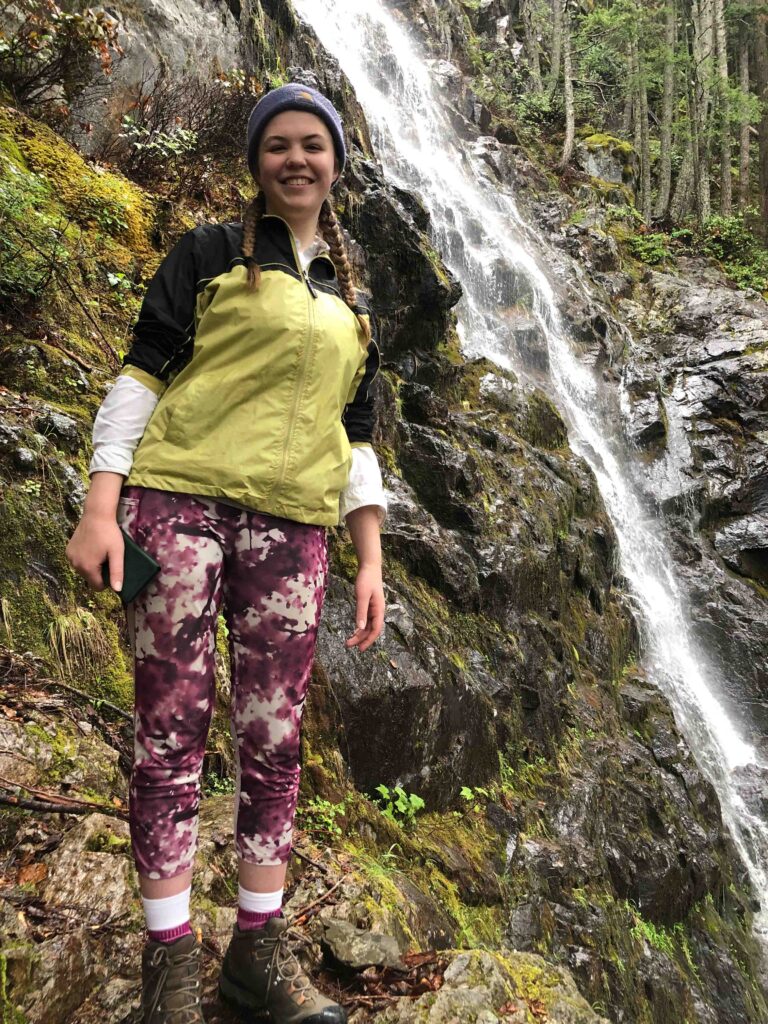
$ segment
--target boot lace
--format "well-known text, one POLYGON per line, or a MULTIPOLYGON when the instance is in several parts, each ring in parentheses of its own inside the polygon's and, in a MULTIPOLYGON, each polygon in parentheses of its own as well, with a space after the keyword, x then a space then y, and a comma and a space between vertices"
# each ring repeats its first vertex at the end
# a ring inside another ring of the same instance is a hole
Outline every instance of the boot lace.
MULTIPOLYGON (((310 946, 312 942, 297 929, 290 926, 275 939, 275 946, 271 958, 269 976, 269 985, 273 983, 275 972, 292 985, 291 997, 301 996, 313 987, 310 979, 303 970, 297 957, 288 944, 289 937, 310 946)), ((299 999, 299 1005, 305 1000, 299 999)))
POLYGON ((169 1024, 204 1024, 200 1003, 200 992, 201 984, 198 976, 200 948, 199 944, 187 953, 178 953, 171 957, 167 949, 159 948, 153 952, 150 962, 157 969, 154 998, 149 1009, 148 1019, 151 1020, 155 1012, 173 1014, 167 1020, 169 1024), (187 1002, 178 1002, 171 1008, 162 1006, 163 995, 172 995, 184 995, 188 997, 187 1002), (166 988, 168 976, 172 970, 177 970, 181 976, 173 979, 175 983, 172 988, 166 988))

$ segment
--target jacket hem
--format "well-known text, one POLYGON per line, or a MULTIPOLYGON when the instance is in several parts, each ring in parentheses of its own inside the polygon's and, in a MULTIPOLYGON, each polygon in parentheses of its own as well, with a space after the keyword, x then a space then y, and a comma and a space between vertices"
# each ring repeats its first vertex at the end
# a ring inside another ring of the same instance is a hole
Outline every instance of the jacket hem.
POLYGON ((310 525, 327 526, 337 526, 339 522, 338 512, 314 512, 305 508, 265 498, 245 492, 241 493, 226 492, 221 488, 203 481, 192 481, 164 476, 157 476, 150 473, 132 473, 124 483, 128 486, 138 486, 191 495, 200 495, 225 501, 229 499, 240 503, 253 511, 288 519, 310 525))

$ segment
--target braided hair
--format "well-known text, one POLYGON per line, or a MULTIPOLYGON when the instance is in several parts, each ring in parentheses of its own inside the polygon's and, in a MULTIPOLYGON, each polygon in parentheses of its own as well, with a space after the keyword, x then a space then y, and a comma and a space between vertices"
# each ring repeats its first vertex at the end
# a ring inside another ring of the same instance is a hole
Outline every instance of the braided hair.
MULTIPOLYGON (((325 242, 329 245, 330 255, 335 267, 342 297, 348 306, 354 312, 357 301, 352 271, 340 226, 329 199, 323 201, 319 216, 318 227, 325 242)), ((266 212, 266 199, 264 193, 260 191, 247 207, 243 220, 243 232, 242 253, 248 269, 247 286, 251 291, 257 290, 260 284, 261 269, 254 256, 256 236, 259 222, 266 212)), ((371 339, 370 323, 360 313, 355 313, 364 333, 364 338, 361 344, 366 352, 371 339)))

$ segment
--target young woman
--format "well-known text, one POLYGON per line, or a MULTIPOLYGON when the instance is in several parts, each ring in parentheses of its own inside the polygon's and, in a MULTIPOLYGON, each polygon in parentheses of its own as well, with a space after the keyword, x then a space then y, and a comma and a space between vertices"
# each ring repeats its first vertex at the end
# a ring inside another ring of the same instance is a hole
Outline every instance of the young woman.
POLYGON ((346 164, 340 116, 327 98, 308 86, 290 84, 268 93, 256 104, 248 123, 248 164, 259 191, 241 223, 203 225, 185 234, 167 256, 149 285, 122 372, 96 415, 90 487, 82 518, 66 550, 71 564, 97 589, 102 589, 101 564, 108 561, 111 586, 122 588, 124 544, 118 524, 161 565, 161 572, 127 608, 135 665, 135 754, 130 789, 130 827, 148 929, 142 969, 142 1024, 201 1024, 199 947, 188 920, 203 755, 213 707, 215 627, 221 605, 228 628, 232 673, 232 722, 238 760, 235 814, 239 877, 238 919, 222 968, 219 991, 236 1005, 266 1014, 274 1024, 333 1024, 347 1019, 343 1008, 317 992, 287 947, 282 898, 298 790, 300 726, 328 573, 326 527, 345 521, 357 552, 356 627, 346 644, 364 652, 382 632, 384 612, 379 531, 387 506, 372 442, 372 382, 379 368, 379 353, 366 300, 353 286, 351 268, 328 194, 346 164))

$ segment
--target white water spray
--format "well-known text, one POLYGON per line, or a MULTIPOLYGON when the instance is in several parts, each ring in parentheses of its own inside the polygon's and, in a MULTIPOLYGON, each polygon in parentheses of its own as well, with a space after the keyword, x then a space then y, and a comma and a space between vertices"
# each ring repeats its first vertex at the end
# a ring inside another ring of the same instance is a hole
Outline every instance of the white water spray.
POLYGON ((617 438, 608 418, 610 402, 591 370, 579 361, 561 323, 552 284, 530 252, 540 252, 552 267, 563 263, 521 218, 513 201, 490 176, 478 147, 459 138, 441 101, 439 78, 451 73, 450 68, 425 58, 394 16, 377 0, 293 0, 297 13, 311 27, 348 77, 364 110, 378 156, 390 183, 418 194, 431 216, 432 242, 463 286, 463 298, 457 307, 459 336, 467 356, 483 355, 508 368, 517 369, 501 308, 513 306, 522 285, 530 294, 533 313, 546 332, 552 389, 568 424, 570 444, 591 466, 618 537, 622 570, 636 598, 644 643, 644 661, 648 672, 670 702, 677 723, 699 765, 717 791, 725 823, 744 862, 761 909, 755 918, 755 932, 768 952, 768 824, 746 805, 733 770, 741 766, 762 768, 752 747, 739 734, 717 694, 725 692, 691 634, 689 611, 664 540, 663 521, 642 503, 632 484, 625 445, 617 438))

